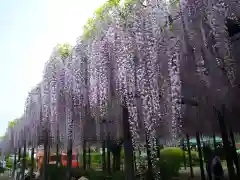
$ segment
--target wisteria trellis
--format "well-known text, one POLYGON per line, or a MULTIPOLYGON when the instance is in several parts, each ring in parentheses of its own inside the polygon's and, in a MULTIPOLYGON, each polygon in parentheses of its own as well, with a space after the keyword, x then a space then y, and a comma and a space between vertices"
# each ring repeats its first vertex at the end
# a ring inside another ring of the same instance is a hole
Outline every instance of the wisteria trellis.
POLYGON ((125 104, 129 112, 129 120, 134 147, 147 134, 153 157, 155 154, 155 138, 162 135, 172 143, 187 129, 187 122, 184 121, 184 117, 187 112, 187 107, 182 107, 180 102, 183 95, 188 94, 185 85, 190 84, 194 91, 193 95, 200 103, 198 87, 203 87, 208 90, 204 93, 213 99, 213 103, 219 103, 226 94, 226 88, 231 88, 235 81, 234 77, 236 68, 234 61, 229 51, 230 45, 225 26, 225 20, 231 13, 230 5, 227 1, 219 0, 212 1, 208 0, 180 0, 179 4, 175 1, 163 1, 159 2, 151 0, 144 6, 140 3, 132 4, 132 11, 124 21, 120 13, 121 7, 113 9, 105 14, 106 18, 97 25, 98 29, 90 38, 79 41, 68 57, 61 57, 57 48, 53 51, 50 59, 46 64, 42 82, 30 92, 26 104, 24 115, 13 128, 9 129, 2 143, 2 149, 9 150, 13 147, 22 147, 25 139, 30 146, 37 146, 41 142, 39 138, 46 130, 53 139, 52 143, 56 143, 58 134, 62 143, 67 147, 67 143, 71 138, 74 146, 81 144, 84 138, 100 139, 102 131, 107 131, 113 139, 119 139, 123 136, 122 131, 122 123, 121 104, 125 104), (224 83, 215 76, 220 73, 229 83, 224 83), (101 125, 103 119, 107 120, 108 126, 103 129, 101 125), (191 71, 181 68, 189 66, 193 64, 191 71))

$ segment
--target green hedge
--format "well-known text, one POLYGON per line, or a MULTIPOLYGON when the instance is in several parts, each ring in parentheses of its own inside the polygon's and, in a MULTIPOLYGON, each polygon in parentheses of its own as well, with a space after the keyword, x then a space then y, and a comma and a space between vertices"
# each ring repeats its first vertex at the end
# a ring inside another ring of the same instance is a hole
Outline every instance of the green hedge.
MULTIPOLYGON (((13 160, 8 157, 6 160, 6 167, 9 168, 13 168, 13 166, 14 160, 13 160)), ((27 156, 26 159, 26 167, 29 167, 27 166, 31 164, 31 160, 29 156, 27 156)), ((36 161, 34 158, 34 168, 36 168, 36 161)))
POLYGON ((101 153, 93 152, 95 153, 91 153, 91 162, 94 163, 99 163, 100 164, 102 160, 102 154, 101 153))
POLYGON ((183 150, 180 148, 163 148, 165 149, 161 149, 160 154, 160 159, 158 163, 159 167, 163 170, 160 172, 166 172, 163 174, 166 174, 170 176, 177 176, 182 164, 183 160, 183 150))

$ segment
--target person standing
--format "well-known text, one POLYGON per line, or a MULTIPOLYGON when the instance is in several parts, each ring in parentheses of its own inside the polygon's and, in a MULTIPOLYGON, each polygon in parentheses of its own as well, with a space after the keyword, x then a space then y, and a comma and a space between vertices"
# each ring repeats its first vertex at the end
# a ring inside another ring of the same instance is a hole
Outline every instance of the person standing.
POLYGON ((211 149, 207 146, 204 146, 204 151, 203 149, 205 162, 207 175, 208 176, 208 180, 212 180, 212 171, 211 166, 213 158, 213 153, 211 149))
POLYGON ((215 180, 219 180, 223 179, 224 175, 224 173, 220 158, 217 156, 215 156, 212 161, 211 170, 212 168, 213 179, 215 180))
POLYGON ((211 158, 209 158, 206 163, 206 169, 208 177, 208 180, 212 180, 212 176, 211 165, 211 158))
POLYGON ((5 170, 6 166, 6 161, 4 159, 2 162, 2 166, 5 170))

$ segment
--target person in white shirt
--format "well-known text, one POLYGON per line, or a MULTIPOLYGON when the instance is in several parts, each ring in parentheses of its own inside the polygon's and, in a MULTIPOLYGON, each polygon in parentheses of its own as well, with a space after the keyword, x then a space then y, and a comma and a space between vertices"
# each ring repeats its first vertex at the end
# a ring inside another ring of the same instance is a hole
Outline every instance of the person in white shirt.
POLYGON ((2 162, 2 166, 5 170, 6 166, 6 161, 4 159, 2 162))

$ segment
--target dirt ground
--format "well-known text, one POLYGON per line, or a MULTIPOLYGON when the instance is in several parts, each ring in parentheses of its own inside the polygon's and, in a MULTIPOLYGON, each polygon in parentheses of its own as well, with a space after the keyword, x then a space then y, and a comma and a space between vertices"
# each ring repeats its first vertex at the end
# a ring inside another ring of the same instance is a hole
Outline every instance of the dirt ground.
MULTIPOLYGON (((180 177, 175 179, 178 180, 201 180, 201 172, 199 167, 194 167, 193 170, 194 177, 192 179, 190 176, 190 170, 188 167, 185 171, 185 169, 181 169, 180 172, 180 177)), ((226 168, 224 168, 224 173, 225 177, 224 180, 228 180, 228 173, 226 168)), ((205 173, 206 180, 208 179, 207 177, 206 170, 205 173)))
POLYGON ((12 173, 10 171, 6 171, 2 174, 0 174, 0 180, 11 180, 10 174, 12 173))

